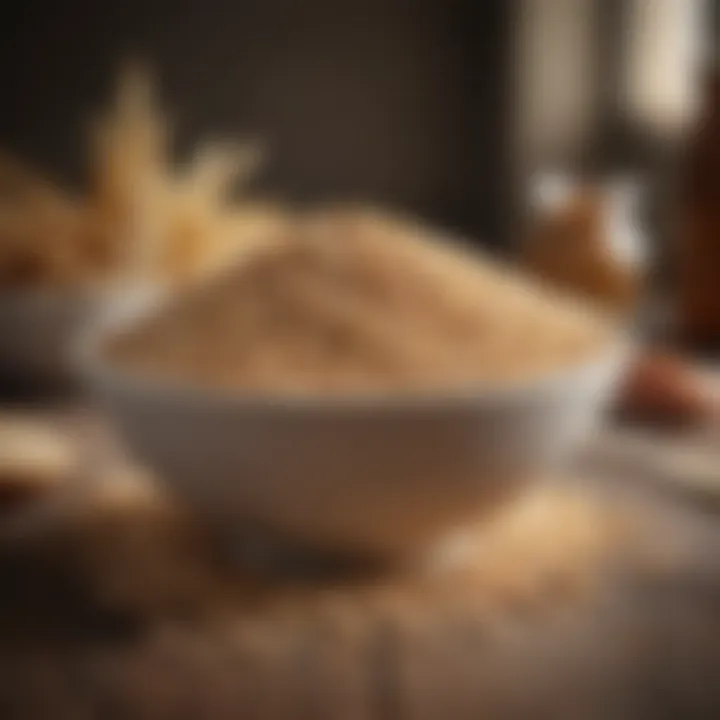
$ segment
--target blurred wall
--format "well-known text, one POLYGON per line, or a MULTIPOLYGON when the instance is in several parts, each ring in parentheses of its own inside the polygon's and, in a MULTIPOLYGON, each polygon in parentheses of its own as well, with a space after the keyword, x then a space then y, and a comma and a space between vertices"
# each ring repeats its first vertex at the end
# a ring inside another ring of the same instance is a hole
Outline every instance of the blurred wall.
POLYGON ((81 126, 106 93, 121 59, 131 53, 150 58, 159 70, 165 96, 178 121, 179 151, 186 150, 189 143, 209 134, 241 132, 265 137, 274 153, 262 185, 300 199, 372 199, 420 213, 428 219, 458 227, 491 243, 506 238, 507 154, 511 131, 508 119, 510 4, 502 0, 468 3, 439 0, 206 0, 202 1, 140 0, 106 3, 89 0, 67 0, 62 3, 19 3, 6 15, 0 34, 0 78, 5 96, 0 121, 0 143, 69 178, 81 178, 81 126))

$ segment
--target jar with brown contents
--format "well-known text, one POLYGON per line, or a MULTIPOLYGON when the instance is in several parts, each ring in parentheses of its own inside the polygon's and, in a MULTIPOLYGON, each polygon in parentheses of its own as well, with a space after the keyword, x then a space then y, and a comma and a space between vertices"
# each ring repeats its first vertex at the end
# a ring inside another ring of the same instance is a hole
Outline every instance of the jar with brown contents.
POLYGON ((593 303, 621 317, 631 317, 638 308, 645 273, 644 240, 635 225, 635 189, 627 184, 614 183, 609 185, 568 183, 566 188, 548 188, 545 197, 540 196, 538 217, 525 246, 523 260, 526 268, 550 284, 593 303), (554 198, 549 194, 553 190, 562 190, 561 196, 554 198))

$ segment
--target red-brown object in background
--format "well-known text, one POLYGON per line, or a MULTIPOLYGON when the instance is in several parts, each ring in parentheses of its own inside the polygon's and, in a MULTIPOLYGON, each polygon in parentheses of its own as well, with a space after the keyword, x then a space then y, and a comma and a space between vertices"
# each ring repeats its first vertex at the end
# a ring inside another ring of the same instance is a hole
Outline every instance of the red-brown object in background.
POLYGON ((715 415, 717 402, 707 390, 707 383, 690 363, 679 356, 667 352, 657 351, 647 351, 639 357, 630 371, 620 394, 620 412, 629 417, 656 422, 693 425, 707 421, 715 415))
POLYGON ((682 341, 691 348, 720 350, 720 66, 708 75, 703 111, 694 136, 689 143, 682 196, 679 265, 679 330, 682 341))

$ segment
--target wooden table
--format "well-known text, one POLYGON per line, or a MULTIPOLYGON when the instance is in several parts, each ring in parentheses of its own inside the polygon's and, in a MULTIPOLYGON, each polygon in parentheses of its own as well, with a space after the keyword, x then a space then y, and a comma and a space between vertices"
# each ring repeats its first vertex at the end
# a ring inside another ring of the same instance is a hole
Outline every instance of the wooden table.
MULTIPOLYGON (((466 718, 626 719, 720 717, 720 526, 705 495, 657 481, 652 472, 633 472, 627 454, 611 455, 616 440, 607 435, 588 456, 582 476, 541 485, 527 500, 525 515, 509 515, 495 526, 473 528, 420 568, 353 574, 300 573, 290 576, 244 565, 164 493, 119 471, 106 474, 76 491, 61 521, 23 537, 7 535, 0 545, 0 716, 3 720, 61 718, 466 718)), ((53 411, 51 419, 97 450, 108 437, 91 414, 53 411)))

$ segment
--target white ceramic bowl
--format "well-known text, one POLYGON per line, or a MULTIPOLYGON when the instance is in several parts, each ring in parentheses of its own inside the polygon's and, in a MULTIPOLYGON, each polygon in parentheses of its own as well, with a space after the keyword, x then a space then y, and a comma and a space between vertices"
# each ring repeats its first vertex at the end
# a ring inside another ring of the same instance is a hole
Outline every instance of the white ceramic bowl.
POLYGON ((417 552, 455 525, 493 509, 528 482, 566 459, 598 422, 629 354, 626 346, 611 346, 587 363, 531 383, 502 389, 467 388, 466 392, 442 396, 275 398, 219 393, 134 374, 104 360, 100 350, 113 331, 107 327, 85 336, 77 355, 87 384, 114 418, 131 449, 177 493, 221 528, 242 534, 247 527, 260 527, 309 546, 344 552, 395 555, 417 552))

